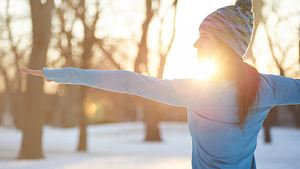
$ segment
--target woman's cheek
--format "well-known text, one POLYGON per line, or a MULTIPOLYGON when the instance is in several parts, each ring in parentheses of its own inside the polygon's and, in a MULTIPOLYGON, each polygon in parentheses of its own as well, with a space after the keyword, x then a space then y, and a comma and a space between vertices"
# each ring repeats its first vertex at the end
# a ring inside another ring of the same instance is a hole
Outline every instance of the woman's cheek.
POLYGON ((210 55, 212 52, 213 49, 214 51, 213 46, 210 46, 212 45, 208 42, 205 43, 205 42, 201 45, 200 50, 203 55, 210 55))
POLYGON ((201 57, 205 57, 209 56, 211 52, 210 53, 210 49, 206 48, 208 47, 203 46, 199 48, 198 51, 198 55, 201 57))

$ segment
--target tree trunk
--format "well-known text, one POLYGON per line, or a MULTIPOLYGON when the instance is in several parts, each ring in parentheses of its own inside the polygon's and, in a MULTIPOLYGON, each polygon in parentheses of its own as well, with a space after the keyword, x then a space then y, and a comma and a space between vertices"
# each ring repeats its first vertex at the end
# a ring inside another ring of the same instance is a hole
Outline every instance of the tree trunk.
MULTIPOLYGON (((94 44, 94 28, 89 27, 87 23, 86 24, 85 15, 86 9, 85 4, 85 0, 81 0, 80 2, 80 6, 84 9, 85 9, 83 13, 81 13, 79 17, 83 23, 84 28, 83 53, 81 58, 81 62, 80 67, 83 69, 89 69, 90 67, 90 62, 92 55, 92 48, 94 44)), ((80 86, 80 103, 81 101, 79 124, 79 140, 77 150, 86 152, 87 150, 87 120, 86 115, 85 102, 87 95, 87 87, 85 86, 80 86)))
POLYGON ((271 109, 263 123, 264 131, 264 139, 265 143, 271 143, 272 139, 271 138, 271 130, 270 132, 272 124, 274 124, 276 122, 276 118, 278 110, 277 107, 275 107, 271 109))
POLYGON ((82 151, 86 152, 87 150, 87 122, 85 112, 85 104, 86 91, 86 87, 82 86, 80 89, 80 98, 81 102, 79 120, 79 140, 77 149, 78 151, 82 151))
MULTIPOLYGON (((148 43, 147 45, 148 38, 149 26, 154 15, 152 8, 152 0, 147 0, 145 1, 146 13, 146 17, 143 23, 142 28, 142 33, 140 41, 138 45, 138 51, 136 59, 134 65, 134 72, 141 73, 145 73, 143 72, 149 73, 148 68, 148 43)), ((155 116, 153 116, 154 113, 152 108, 150 105, 149 100, 142 102, 136 102, 138 107, 142 107, 144 115, 145 129, 145 141, 154 141, 161 140, 158 127, 157 125, 158 121, 155 116)))
POLYGON ((156 106, 154 102, 153 104, 153 101, 148 101, 148 100, 144 102, 145 114, 144 118, 145 122, 145 141, 160 141, 162 140, 160 135, 159 122, 159 113, 160 113, 156 108, 157 104, 156 106))
MULTIPOLYGON (((23 134, 22 141, 21 149, 18 158, 34 159, 39 158, 43 158, 42 143, 42 127, 44 122, 43 101, 43 79, 37 77, 31 76, 27 76, 27 82, 25 98, 26 105, 25 112, 26 116, 24 116, 24 125, 22 129, 23 134)), ((31 0, 30 3, 32 17, 32 33, 33 39, 31 56, 29 62, 29 68, 40 69, 46 62, 46 56, 50 37, 51 21, 51 10, 53 6, 53 1, 48 1, 43 4, 39 1, 31 0)))

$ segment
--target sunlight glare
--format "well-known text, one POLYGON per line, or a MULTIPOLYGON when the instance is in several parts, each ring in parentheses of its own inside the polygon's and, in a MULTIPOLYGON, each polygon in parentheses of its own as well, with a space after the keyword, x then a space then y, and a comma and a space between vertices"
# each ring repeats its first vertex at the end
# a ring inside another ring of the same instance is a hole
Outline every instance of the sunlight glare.
POLYGON ((215 62, 211 59, 202 59, 201 61, 200 59, 199 67, 200 65, 199 72, 199 78, 197 79, 203 80, 207 80, 216 74, 217 70, 217 66, 215 62))

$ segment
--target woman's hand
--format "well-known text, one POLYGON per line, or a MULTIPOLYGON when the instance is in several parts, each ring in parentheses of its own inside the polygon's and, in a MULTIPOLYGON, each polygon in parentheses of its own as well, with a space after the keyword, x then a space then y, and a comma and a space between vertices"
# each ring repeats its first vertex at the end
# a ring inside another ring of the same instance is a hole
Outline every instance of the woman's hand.
POLYGON ((26 67, 22 67, 24 68, 21 68, 21 70, 23 73, 35 76, 43 77, 44 78, 49 82, 51 82, 51 80, 47 80, 44 75, 42 70, 36 70, 30 69, 26 67))

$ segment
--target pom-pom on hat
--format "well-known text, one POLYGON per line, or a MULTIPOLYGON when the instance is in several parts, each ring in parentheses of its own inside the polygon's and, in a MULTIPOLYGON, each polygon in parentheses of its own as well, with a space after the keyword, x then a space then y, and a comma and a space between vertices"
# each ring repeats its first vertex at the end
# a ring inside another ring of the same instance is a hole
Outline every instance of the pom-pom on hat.
POLYGON ((211 32, 215 36, 233 49, 237 54, 239 56, 243 59, 245 59, 245 55, 247 51, 249 44, 250 44, 253 30, 254 15, 252 11, 252 4, 251 0, 237 0, 235 5, 231 5, 220 8, 210 14, 204 19, 200 25, 199 30, 204 29, 211 32))

